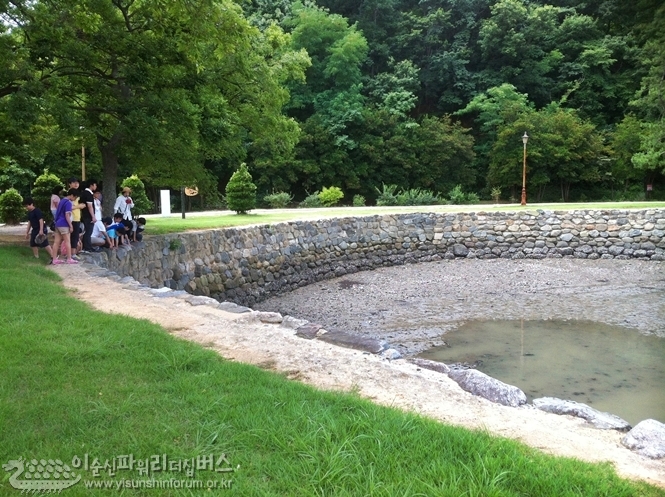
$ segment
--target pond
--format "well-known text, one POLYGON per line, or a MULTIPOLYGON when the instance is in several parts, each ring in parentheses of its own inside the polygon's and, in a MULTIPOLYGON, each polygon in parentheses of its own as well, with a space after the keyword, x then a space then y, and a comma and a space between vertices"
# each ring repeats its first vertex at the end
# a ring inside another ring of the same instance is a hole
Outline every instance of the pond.
POLYGON ((447 345, 430 349, 422 353, 421 357, 450 364, 459 362, 473 364, 479 370, 504 382, 521 388, 529 399, 548 396, 585 403, 599 410, 618 415, 633 425, 646 418, 653 418, 665 423, 665 339, 653 335, 648 336, 631 329, 584 321, 555 321, 498 320, 494 321, 471 321, 444 336, 447 345))

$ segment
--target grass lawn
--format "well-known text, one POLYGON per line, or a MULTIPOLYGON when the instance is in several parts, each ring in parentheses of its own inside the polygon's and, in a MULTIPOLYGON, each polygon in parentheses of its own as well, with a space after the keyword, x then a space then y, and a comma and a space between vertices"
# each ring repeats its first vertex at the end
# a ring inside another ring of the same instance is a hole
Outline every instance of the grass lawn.
MULTIPOLYGON (((265 496, 545 496, 665 496, 664 490, 618 478, 609 465, 594 465, 545 455, 516 442, 445 425, 414 415, 375 405, 353 394, 322 392, 256 367, 233 363, 197 345, 173 338, 163 329, 146 321, 103 314, 69 296, 55 275, 34 259, 27 248, 0 247, 0 430, 0 460, 4 465, 11 459, 58 459, 71 466, 74 457, 113 461, 117 456, 132 454, 137 460, 165 454, 170 461, 225 454, 229 467, 240 468, 230 474, 199 470, 194 479, 234 482, 230 490, 217 490, 214 495, 265 496)), ((85 481, 94 480, 91 470, 77 470, 84 479, 61 495, 201 495, 205 490, 86 490, 85 481)), ((141 478, 135 468, 100 477, 104 481, 141 478)), ((10 473, 2 471, 0 496, 20 495, 9 484, 10 473)), ((153 472, 154 479, 188 479, 182 472, 153 472)), ((119 310, 132 303, 118 301, 119 310)))
POLYGON ((538 209, 549 210, 604 209, 632 209, 665 208, 665 202, 618 202, 598 203, 574 203, 530 204, 524 207, 517 204, 502 204, 450 205, 395 207, 339 207, 335 208, 256 210, 244 215, 238 215, 233 212, 225 211, 192 212, 186 214, 186 219, 182 219, 180 214, 173 214, 168 218, 157 215, 148 216, 146 234, 162 234, 186 231, 261 224, 273 224, 287 221, 341 217, 381 215, 392 213, 427 212, 534 211, 538 209))

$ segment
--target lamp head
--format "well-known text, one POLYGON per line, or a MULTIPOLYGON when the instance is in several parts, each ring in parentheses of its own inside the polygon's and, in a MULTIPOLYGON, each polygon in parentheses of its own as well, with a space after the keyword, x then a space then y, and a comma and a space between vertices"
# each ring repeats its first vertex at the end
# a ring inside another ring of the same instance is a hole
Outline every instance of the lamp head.
POLYGON ((527 134, 526 130, 522 138, 523 144, 526 145, 529 137, 527 134))

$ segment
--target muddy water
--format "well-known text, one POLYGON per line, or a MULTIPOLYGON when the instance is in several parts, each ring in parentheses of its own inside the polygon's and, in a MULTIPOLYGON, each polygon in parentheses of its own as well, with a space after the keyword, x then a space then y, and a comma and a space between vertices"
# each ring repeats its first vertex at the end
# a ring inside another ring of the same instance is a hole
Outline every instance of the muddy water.
POLYGON ((597 409, 618 415, 633 425, 646 418, 653 418, 665 423, 665 339, 655 336, 646 336, 632 329, 584 321, 518 321, 472 321, 445 335, 446 346, 433 348, 421 354, 422 357, 448 363, 462 362, 477 363, 476 368, 491 376, 521 388, 531 400, 536 397, 551 396, 585 403, 597 409))

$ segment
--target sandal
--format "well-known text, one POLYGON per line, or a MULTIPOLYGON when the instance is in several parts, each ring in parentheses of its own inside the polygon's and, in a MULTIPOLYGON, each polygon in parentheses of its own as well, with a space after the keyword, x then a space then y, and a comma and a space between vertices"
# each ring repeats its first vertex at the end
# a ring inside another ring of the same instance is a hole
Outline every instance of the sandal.
POLYGON ((68 264, 78 264, 78 261, 77 261, 73 259, 69 259, 65 262, 68 264))

